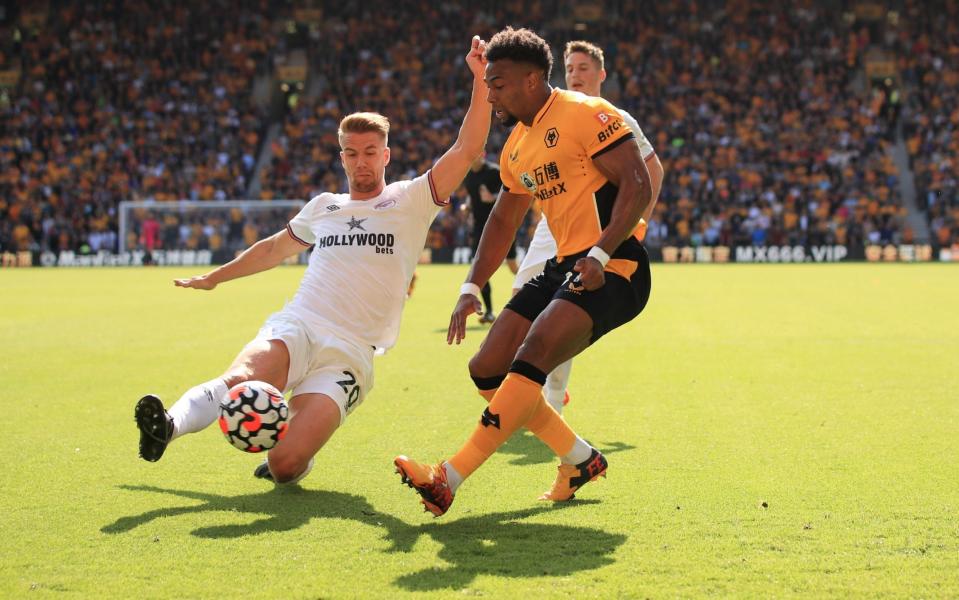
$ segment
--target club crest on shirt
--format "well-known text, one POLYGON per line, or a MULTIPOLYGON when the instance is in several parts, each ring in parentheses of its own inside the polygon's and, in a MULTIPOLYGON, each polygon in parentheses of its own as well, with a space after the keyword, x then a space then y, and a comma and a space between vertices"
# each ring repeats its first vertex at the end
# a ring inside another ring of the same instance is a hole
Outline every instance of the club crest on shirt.
POLYGON ((523 172, 520 176, 520 180, 522 184, 530 194, 535 194, 537 190, 537 186, 536 182, 531 175, 527 172, 523 172))
POLYGON ((385 210, 393 207, 397 203, 395 199, 390 198, 390 199, 383 200, 378 203, 374 206, 374 210, 385 210))
POLYGON ((551 148, 555 147, 558 143, 559 135, 558 131, 555 127, 549 129, 546 133, 544 140, 546 147, 551 148))

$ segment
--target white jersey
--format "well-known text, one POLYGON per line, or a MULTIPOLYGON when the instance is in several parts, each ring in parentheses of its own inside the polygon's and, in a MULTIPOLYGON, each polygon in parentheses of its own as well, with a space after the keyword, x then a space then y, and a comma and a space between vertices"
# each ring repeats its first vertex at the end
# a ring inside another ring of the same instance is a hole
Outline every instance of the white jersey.
POLYGON ((445 203, 435 198, 430 171, 411 181, 399 181, 387 185, 379 196, 368 200, 352 200, 348 194, 323 193, 311 200, 288 224, 288 232, 301 243, 314 245, 305 274, 294 298, 285 308, 312 326, 328 329, 345 338, 381 348, 391 348, 396 342, 408 286, 423 248, 431 222, 445 203))
MULTIPOLYGON (((556 254, 557 247, 548 225, 544 214, 538 223, 520 267, 514 280, 513 288, 520 288, 533 277, 542 272, 546 262, 556 254)), ((625 110, 617 109, 634 134, 642 156, 643 160, 647 160, 655 154, 654 149, 635 119, 625 110)))
POLYGON ((633 132, 640 150, 643 160, 648 160, 655 152, 653 147, 635 119, 626 111, 621 109, 617 109, 621 115, 633 132))

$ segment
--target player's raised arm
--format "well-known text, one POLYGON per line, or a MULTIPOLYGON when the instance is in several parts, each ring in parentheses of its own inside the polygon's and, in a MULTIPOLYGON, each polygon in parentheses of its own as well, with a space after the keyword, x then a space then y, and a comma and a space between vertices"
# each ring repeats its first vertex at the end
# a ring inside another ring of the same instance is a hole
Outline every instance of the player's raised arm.
POLYGON ((589 256, 578 260, 574 270, 580 273, 580 281, 587 290, 595 290, 602 286, 605 280, 603 273, 605 264, 594 253, 605 254, 606 260, 627 237, 632 234, 639 222, 652 203, 652 192, 649 171, 640 154, 638 146, 633 143, 618 144, 618 146, 593 158, 593 163, 609 182, 618 188, 609 223, 604 229, 589 256))
POLYGON ((284 259, 302 252, 306 247, 303 242, 295 240, 287 228, 257 242, 243 252, 233 260, 203 275, 174 280, 174 286, 206 290, 211 290, 221 283, 267 270, 280 264, 284 259))
POLYGON ((473 75, 473 86, 470 104, 461 126, 459 134, 453 145, 435 164, 432 169, 432 177, 436 197, 441 198, 447 197, 460 186, 473 160, 483 152, 490 127, 491 113, 491 106, 487 99, 487 85, 485 81, 485 59, 484 55, 486 44, 480 37, 474 35, 466 61, 473 75))

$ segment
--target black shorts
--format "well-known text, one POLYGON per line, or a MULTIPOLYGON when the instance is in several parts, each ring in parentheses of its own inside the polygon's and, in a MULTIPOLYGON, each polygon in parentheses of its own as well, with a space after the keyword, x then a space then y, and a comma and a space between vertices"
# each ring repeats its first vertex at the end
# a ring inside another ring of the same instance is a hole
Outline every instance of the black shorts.
POLYGON ((566 280, 572 280, 577 274, 571 270, 578 259, 586 255, 586 251, 566 258, 558 263, 555 257, 548 261, 543 272, 528 282, 509 302, 505 307, 532 321, 555 299, 562 299, 572 302, 586 311, 593 321, 593 333, 589 343, 594 342, 607 333, 635 318, 646 306, 651 291, 651 279, 648 255, 643 247, 638 257, 636 270, 629 279, 609 270, 605 271, 605 286, 593 291, 572 291, 573 283, 566 280))
MULTIPOLYGON (((473 232, 472 245, 472 252, 471 256, 475 257, 483 230, 481 229, 473 232)), ((509 249, 506 258, 510 260, 516 259, 517 255, 515 240, 515 238, 509 249)))

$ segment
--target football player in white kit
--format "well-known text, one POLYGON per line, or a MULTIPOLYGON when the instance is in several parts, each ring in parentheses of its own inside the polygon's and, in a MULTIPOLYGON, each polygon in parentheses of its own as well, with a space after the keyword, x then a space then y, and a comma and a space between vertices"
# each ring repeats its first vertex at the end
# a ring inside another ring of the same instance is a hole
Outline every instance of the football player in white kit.
POLYGON ((217 419, 221 400, 232 386, 248 380, 261 380, 290 393, 291 421, 286 435, 253 474, 278 483, 298 482, 309 472, 315 455, 347 417, 360 404, 373 386, 373 357, 375 349, 394 346, 408 287, 432 221, 464 178, 473 160, 483 152, 491 120, 491 106, 486 98, 484 41, 474 36, 466 61, 473 75, 473 93, 456 142, 427 172, 412 180, 385 184, 385 168, 390 159, 387 118, 375 113, 355 113, 342 119, 338 132, 342 163, 349 181, 349 194, 324 193, 312 199, 281 231, 253 245, 234 260, 203 275, 174 281, 177 286, 211 291, 220 283, 266 270, 312 246, 310 261, 294 299, 267 320, 254 340, 245 347, 222 376, 189 389, 167 412, 158 397, 149 394, 139 401, 134 412, 140 434, 139 455, 148 462, 159 460, 171 440, 206 428, 217 419))
MULTIPOLYGON (((601 96, 601 85, 606 78, 603 51, 593 44, 583 41, 572 41, 567 43, 564 51, 565 77, 567 89, 581 92, 591 96, 601 96)), ((544 215, 538 223, 513 284, 514 294, 534 277, 542 273, 547 261, 556 255, 557 247, 544 215)), ((660 190, 664 174, 663 167, 651 144, 633 117, 626 110, 618 110, 635 135, 641 154, 649 170, 653 201, 643 216, 648 224, 660 190)), ((571 372, 572 358, 559 366, 548 375, 544 391, 547 400, 556 411, 561 413, 568 397, 567 388, 571 372)))

